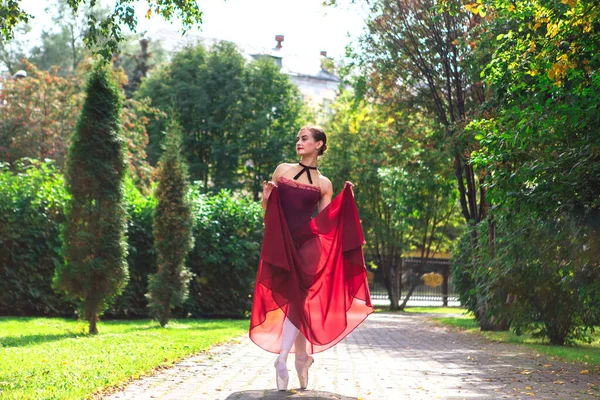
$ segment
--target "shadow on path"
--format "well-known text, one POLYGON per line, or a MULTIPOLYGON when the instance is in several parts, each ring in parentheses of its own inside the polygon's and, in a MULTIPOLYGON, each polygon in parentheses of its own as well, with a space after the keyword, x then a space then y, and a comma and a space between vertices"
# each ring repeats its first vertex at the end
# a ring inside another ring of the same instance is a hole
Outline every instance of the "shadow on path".
POLYGON ((296 391, 259 390, 258 390, 236 392, 227 397, 226 400, 249 400, 268 399, 272 400, 281 399, 292 399, 315 400, 359 400, 355 397, 350 397, 323 391, 304 391, 300 390, 296 391))

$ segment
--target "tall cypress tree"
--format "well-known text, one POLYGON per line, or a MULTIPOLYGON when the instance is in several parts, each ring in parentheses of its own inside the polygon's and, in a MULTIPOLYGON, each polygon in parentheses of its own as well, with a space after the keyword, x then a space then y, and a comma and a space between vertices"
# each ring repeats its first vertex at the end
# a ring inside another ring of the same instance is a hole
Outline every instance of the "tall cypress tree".
POLYGON ((54 281, 55 287, 80 300, 82 314, 89 322, 89 333, 98 334, 96 323, 97 319, 115 296, 121 293, 129 278, 126 260, 126 213, 124 205, 123 180, 125 169, 121 119, 122 101, 121 91, 108 64, 99 61, 91 70, 86 89, 87 97, 70 147, 67 161, 66 186, 71 195, 66 214, 66 221, 62 231, 65 263, 57 268, 54 281))
POLYGON ((186 256, 193 246, 191 206, 186 197, 188 186, 188 167, 181 154, 181 145, 182 139, 180 126, 172 117, 166 130, 163 145, 163 153, 160 159, 158 169, 158 177, 159 181, 156 191, 158 203, 155 210, 154 227, 155 248, 157 256, 158 272, 149 277, 149 306, 151 314, 158 320, 162 327, 166 326, 169 320, 171 308, 182 304, 188 296, 189 284, 191 276, 190 272, 185 266, 186 256))

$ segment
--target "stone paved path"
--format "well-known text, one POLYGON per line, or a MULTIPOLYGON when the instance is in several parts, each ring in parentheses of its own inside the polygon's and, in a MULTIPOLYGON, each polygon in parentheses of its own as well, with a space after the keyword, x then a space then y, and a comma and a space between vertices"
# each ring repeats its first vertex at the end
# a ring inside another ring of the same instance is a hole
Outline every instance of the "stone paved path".
POLYGON ((425 316, 410 314, 373 314, 363 324, 344 340, 328 351, 315 355, 315 364, 310 368, 309 390, 300 392, 293 364, 293 355, 289 356, 290 384, 288 392, 276 392, 275 387, 275 374, 272 365, 276 355, 264 352, 244 337, 231 344, 215 347, 208 352, 188 359, 154 376, 146 377, 132 383, 123 390, 105 398, 112 400, 147 399, 289 399, 391 399, 523 399, 527 398, 558 399, 586 399, 599 398, 600 375, 591 369, 589 374, 581 374, 582 366, 549 360, 524 347, 487 341, 476 335, 453 331, 436 325, 425 316))

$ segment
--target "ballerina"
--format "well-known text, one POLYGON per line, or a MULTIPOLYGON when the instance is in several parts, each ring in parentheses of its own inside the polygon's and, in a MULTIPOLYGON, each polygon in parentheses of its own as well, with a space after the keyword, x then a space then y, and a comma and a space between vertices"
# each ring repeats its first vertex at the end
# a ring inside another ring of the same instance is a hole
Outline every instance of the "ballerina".
POLYGON ((302 161, 296 164, 283 163, 276 168, 271 181, 263 183, 262 205, 265 210, 265 230, 254 294, 249 336, 253 342, 267 351, 279 354, 275 362, 277 390, 286 390, 289 380, 287 357, 289 353, 295 353, 295 365, 301 390, 308 386, 308 370, 315 360, 311 355, 329 349, 350 333, 373 311, 369 291, 362 247, 365 243, 352 190, 353 184, 347 181, 342 191, 333 199, 332 181, 319 173, 317 165, 318 157, 325 153, 327 139, 323 129, 309 125, 299 131, 295 148, 302 161), (318 215, 311 216, 318 204, 318 215))

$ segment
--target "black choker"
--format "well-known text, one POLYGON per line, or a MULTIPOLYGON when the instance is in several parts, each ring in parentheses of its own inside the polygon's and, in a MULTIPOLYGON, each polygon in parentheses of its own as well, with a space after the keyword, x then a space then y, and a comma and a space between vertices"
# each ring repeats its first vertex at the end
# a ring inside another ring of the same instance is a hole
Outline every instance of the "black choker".
POLYGON ((306 172, 308 179, 311 185, 313 183, 312 180, 311 175, 309 170, 312 169, 317 170, 317 167, 308 166, 301 163, 298 164, 303 167, 302 170, 292 179, 297 180, 302 174, 302 173, 306 172))

